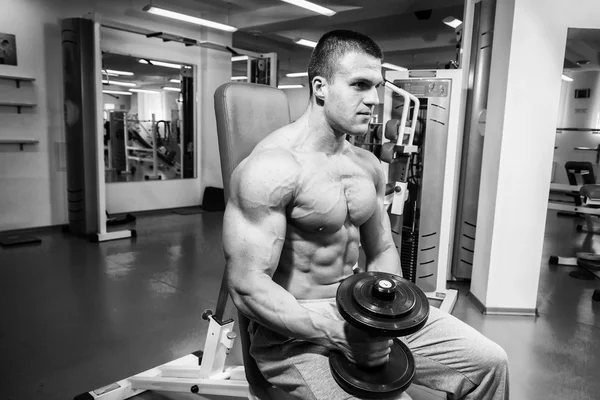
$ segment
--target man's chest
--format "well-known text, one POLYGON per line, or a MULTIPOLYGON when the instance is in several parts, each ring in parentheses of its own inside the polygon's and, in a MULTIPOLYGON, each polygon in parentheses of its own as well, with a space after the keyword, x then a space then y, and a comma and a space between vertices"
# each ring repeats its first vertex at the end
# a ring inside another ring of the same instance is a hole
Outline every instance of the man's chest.
POLYGON ((291 211, 292 222, 299 227, 307 231, 337 231, 346 223, 350 223, 355 226, 360 226, 371 216, 377 205, 376 189, 372 174, 361 165, 351 162, 340 162, 336 163, 305 163, 302 169, 291 211))

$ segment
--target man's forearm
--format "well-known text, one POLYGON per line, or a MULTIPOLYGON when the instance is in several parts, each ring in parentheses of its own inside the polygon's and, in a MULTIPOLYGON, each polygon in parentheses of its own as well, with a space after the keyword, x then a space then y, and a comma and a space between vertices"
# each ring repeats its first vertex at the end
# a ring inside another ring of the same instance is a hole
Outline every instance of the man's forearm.
POLYGON ((367 271, 374 271, 385 272, 397 275, 402 277, 402 272, 400 258, 398 254, 398 251, 395 246, 396 245, 390 244, 387 248, 372 259, 367 261, 366 268, 367 266, 367 271))
POLYGON ((337 339, 343 332, 343 322, 325 317, 302 306, 294 296, 272 281, 270 277, 255 277, 251 284, 247 279, 242 288, 233 284, 230 293, 235 305, 244 315, 276 332, 289 337, 309 341, 326 347, 332 348, 337 339), (243 288, 253 288, 248 291, 243 288))

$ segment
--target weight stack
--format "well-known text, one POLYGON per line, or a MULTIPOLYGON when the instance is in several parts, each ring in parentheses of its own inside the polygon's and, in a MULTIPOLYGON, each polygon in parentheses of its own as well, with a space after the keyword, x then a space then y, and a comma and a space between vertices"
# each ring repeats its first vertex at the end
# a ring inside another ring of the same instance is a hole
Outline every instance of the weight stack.
POLYGON ((126 121, 127 117, 127 113, 122 111, 111 111, 109 115, 111 148, 112 150, 112 166, 117 171, 126 171, 126 167, 125 136, 125 130, 127 127, 126 121))
POLYGON ((411 231, 404 227, 402 234, 401 254, 400 254, 403 277, 414 283, 416 282, 416 276, 418 257, 419 231, 411 231))
POLYGON ((96 30, 93 21, 81 18, 69 18, 61 21, 62 57, 64 88, 64 113, 66 144, 68 207, 69 230, 74 234, 88 235, 97 232, 98 225, 97 152, 99 131, 98 120, 98 105, 96 101, 96 88, 95 81, 100 73, 95 67, 96 53, 96 30))

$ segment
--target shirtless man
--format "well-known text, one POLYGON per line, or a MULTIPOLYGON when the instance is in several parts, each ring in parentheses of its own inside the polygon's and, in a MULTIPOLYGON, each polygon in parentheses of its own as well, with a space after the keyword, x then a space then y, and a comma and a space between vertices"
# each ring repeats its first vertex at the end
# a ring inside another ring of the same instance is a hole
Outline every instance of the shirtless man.
MULTIPOLYGON (((310 102, 304 114, 297 120, 267 136, 236 169, 231 178, 229 201, 225 212, 223 237, 230 294, 237 308, 250 319, 251 353, 263 375, 273 385, 298 398, 331 400, 352 398, 337 385, 329 370, 328 357, 329 351, 339 351, 352 361, 365 366, 377 365, 387 361, 391 343, 390 339, 374 338, 352 327, 341 318, 335 306, 336 291, 341 281, 352 274, 359 257, 359 243, 366 254, 366 270, 402 274, 398 252, 392 239, 389 218, 383 207, 385 182, 381 164, 373 154, 349 144, 345 135, 365 135, 375 105, 379 103, 377 89, 383 82, 381 71, 382 51, 370 38, 352 31, 333 31, 324 35, 314 50, 309 64, 310 102)), ((426 326, 415 334, 401 338, 412 350, 416 365, 415 383, 446 392, 458 399, 508 399, 508 371, 506 353, 497 345, 454 317, 432 307, 426 326)))

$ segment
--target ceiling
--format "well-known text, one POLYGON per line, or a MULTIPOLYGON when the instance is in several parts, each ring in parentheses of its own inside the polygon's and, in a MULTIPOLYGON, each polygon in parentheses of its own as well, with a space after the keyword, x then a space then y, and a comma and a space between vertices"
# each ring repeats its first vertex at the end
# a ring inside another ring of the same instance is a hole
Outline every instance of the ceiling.
MULTIPOLYGON (((300 83, 304 78, 286 78, 285 73, 305 71, 312 49, 294 43, 294 39, 301 38, 317 41, 325 32, 335 29, 351 29, 367 34, 377 42, 384 52, 385 61, 409 68, 441 68, 456 57, 456 37, 454 29, 442 23, 442 19, 448 16, 463 19, 464 0, 316 0, 312 2, 338 11, 333 17, 327 17, 279 0, 166 0, 160 4, 173 10, 235 26, 239 29, 233 35, 233 48, 262 53, 274 52, 278 54, 280 83, 300 83)), ((246 63, 233 63, 233 75, 245 73, 246 63)))
MULTIPOLYGON (((316 41, 326 32, 335 29, 351 29, 367 34, 377 42, 384 52, 385 61, 411 69, 444 68, 449 61, 456 59, 456 35, 454 29, 441 22, 445 17, 452 16, 462 20, 465 0, 312 0, 317 4, 333 9, 338 12, 330 18, 279 0, 148 0, 148 4, 159 6, 183 13, 235 26, 238 30, 231 35, 234 49, 256 53, 277 52, 279 63, 279 83, 307 83, 307 78, 286 78, 285 73, 305 71, 312 49, 295 43, 293 39, 302 38, 316 41)), ((565 69, 600 69, 600 31, 587 29, 570 29, 565 57, 565 69), (576 64, 580 60, 590 60, 588 65, 576 64)), ((246 62, 233 62, 232 76, 246 75, 246 62)), ((147 14, 148 19, 165 18, 147 14)), ((177 21, 176 23, 186 25, 189 23, 177 21)), ((188 25, 193 29, 197 29, 197 25, 188 25)))
POLYGON ((567 44, 565 54, 565 62, 564 67, 566 71, 600 70, 600 29, 587 29, 569 28, 567 36, 567 44))

